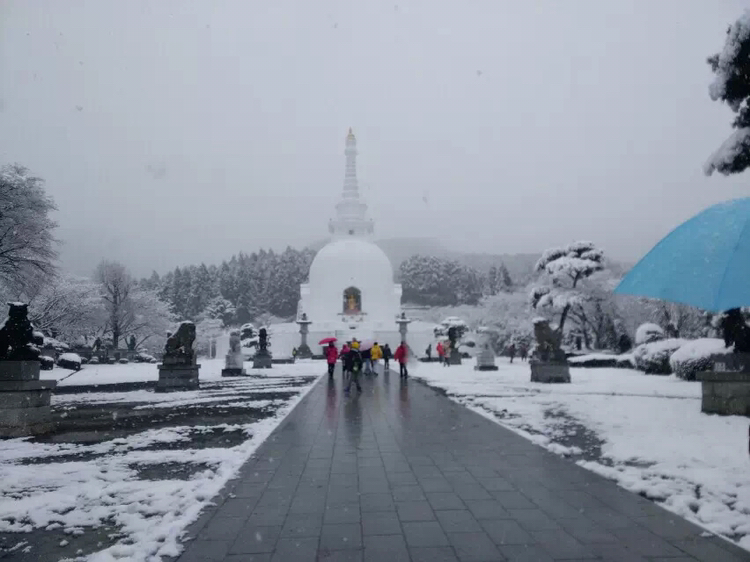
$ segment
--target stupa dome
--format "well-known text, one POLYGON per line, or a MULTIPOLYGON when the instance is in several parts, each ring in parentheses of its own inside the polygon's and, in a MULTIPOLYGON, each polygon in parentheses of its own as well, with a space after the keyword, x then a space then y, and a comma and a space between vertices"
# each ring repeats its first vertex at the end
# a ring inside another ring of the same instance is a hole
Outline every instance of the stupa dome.
POLYGON ((309 276, 309 283, 312 288, 331 283, 342 289, 351 285, 358 286, 373 284, 384 284, 388 286, 393 284, 393 270, 389 259, 383 251, 376 244, 362 239, 353 238, 334 241, 328 244, 319 251, 311 264, 309 276))

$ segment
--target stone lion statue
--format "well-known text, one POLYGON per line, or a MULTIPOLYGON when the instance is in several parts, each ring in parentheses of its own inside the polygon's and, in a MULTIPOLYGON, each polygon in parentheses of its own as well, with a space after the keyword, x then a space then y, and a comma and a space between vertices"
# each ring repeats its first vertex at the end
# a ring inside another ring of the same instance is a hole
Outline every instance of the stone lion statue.
POLYGON ((237 329, 230 332, 229 345, 229 349, 230 353, 241 353, 241 344, 240 333, 237 329))
POLYGON ((194 323, 189 321, 183 321, 180 325, 176 332, 168 337, 165 348, 165 357, 179 358, 192 360, 194 356, 193 344, 196 337, 196 328, 194 323))
POLYGON ((28 305, 24 303, 16 303, 10 302, 8 317, 0 328, 0 360, 17 361, 33 361, 39 359, 40 351, 37 346, 43 345, 43 337, 39 332, 35 332, 32 324, 28 318, 28 305))
POLYGON ((546 319, 538 318, 533 321, 536 343, 536 348, 534 352, 534 357, 539 360, 544 361, 565 361, 565 355, 560 347, 561 341, 561 335, 552 329, 546 319))

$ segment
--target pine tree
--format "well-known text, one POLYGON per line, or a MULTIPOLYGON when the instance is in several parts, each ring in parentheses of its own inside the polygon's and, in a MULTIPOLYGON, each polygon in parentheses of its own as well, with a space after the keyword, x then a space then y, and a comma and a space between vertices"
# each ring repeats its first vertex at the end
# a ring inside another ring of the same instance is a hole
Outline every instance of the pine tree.
POLYGON ((532 291, 530 297, 532 307, 537 308, 546 307, 560 313, 557 331, 562 335, 567 317, 573 307, 581 307, 588 299, 588 294, 579 287, 579 283, 599 271, 603 270, 603 252, 595 247, 593 243, 584 241, 571 244, 566 247, 550 249, 545 252, 537 263, 535 269, 539 272, 547 274, 548 283, 536 286, 532 291))
POLYGON ((509 272, 507 268, 504 263, 502 263, 499 272, 499 280, 505 292, 511 292, 513 288, 513 282, 509 272))
POLYGON ((498 293, 498 270, 496 266, 492 266, 489 271, 487 280, 488 292, 487 290, 488 295, 493 296, 498 293))
POLYGON ((716 77, 708 89, 712 100, 725 102, 736 115, 732 125, 735 131, 707 161, 704 167, 705 174, 710 175, 716 170, 725 175, 742 172, 750 166, 750 11, 746 11, 727 31, 727 37, 722 51, 708 58, 708 62, 716 77))
POLYGON ((186 317, 192 320, 197 320, 204 312, 208 304, 217 294, 213 280, 205 264, 203 264, 191 270, 191 280, 190 293, 186 317))

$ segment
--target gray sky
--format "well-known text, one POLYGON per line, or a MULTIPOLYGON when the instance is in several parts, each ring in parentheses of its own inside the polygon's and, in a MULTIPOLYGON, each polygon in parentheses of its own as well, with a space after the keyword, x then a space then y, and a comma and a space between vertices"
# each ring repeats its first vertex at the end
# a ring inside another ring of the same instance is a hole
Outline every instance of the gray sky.
POLYGON ((0 163, 19 161, 44 178, 58 205, 64 267, 87 274, 102 257, 121 260, 139 275, 201 261, 215 263, 241 250, 302 245, 323 237, 343 182, 345 134, 352 125, 359 141, 359 177, 380 237, 435 236, 454 249, 493 252, 533 252, 580 238, 592 239, 614 258, 636 260, 675 225, 713 202, 746 195, 749 176, 704 178, 701 165, 730 132, 731 111, 708 98, 707 88, 712 76, 704 58, 722 48, 726 27, 743 12, 744 0, 402 1, 301 0, 217 1, 153 0, 3 0, 0 4, 0 163))

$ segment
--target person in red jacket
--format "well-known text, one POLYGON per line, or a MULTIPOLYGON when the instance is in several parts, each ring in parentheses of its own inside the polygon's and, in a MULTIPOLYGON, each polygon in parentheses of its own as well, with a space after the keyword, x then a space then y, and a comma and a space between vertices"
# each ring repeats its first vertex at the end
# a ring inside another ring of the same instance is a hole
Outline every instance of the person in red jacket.
POLYGON ((439 341, 436 347, 437 355, 438 353, 439 363, 444 364, 445 349, 441 341, 439 341))
POLYGON ((333 342, 330 342, 325 352, 328 365, 328 371, 329 377, 332 377, 335 369, 337 358, 338 360, 338 351, 333 342))
POLYGON ((394 355, 394 359, 399 363, 399 367, 400 377, 406 378, 408 375, 408 371, 406 365, 408 357, 408 349, 405 341, 402 341, 396 351, 394 355))

